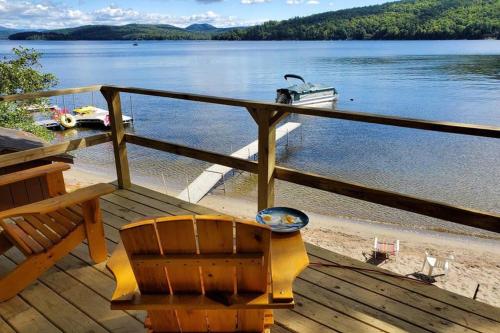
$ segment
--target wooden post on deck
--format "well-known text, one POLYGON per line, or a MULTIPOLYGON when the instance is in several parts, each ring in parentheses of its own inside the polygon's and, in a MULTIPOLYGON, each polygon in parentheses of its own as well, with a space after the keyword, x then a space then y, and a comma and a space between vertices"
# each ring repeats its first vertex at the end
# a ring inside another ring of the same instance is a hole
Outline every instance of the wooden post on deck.
POLYGON ((259 110, 248 108, 248 111, 257 123, 258 127, 258 210, 260 210, 274 206, 274 176, 276 156, 276 122, 273 121, 274 112, 269 112, 266 110, 259 110))
POLYGON ((108 87, 102 87, 101 92, 107 101, 111 125, 113 147, 114 149, 115 162, 119 188, 122 189, 130 188, 131 184, 131 181, 126 148, 125 131, 122 116, 120 95, 119 91, 108 87))

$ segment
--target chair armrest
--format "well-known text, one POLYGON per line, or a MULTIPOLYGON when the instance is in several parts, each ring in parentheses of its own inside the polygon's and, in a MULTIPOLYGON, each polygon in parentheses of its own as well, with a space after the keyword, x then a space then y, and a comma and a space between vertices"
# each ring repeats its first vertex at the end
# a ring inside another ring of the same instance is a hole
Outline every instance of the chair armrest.
POLYGON ((272 233, 271 244, 271 263, 272 285, 272 292, 273 302, 279 303, 282 302, 290 302, 293 298, 293 291, 292 286, 295 279, 307 266, 309 262, 308 256, 300 232, 290 234, 284 234, 272 233))
POLYGON ((0 186, 8 185, 17 182, 48 175, 48 174, 60 172, 70 169, 70 165, 60 162, 49 164, 41 166, 19 171, 0 176, 0 186))
POLYGON ((132 300, 138 291, 138 286, 131 266, 126 252, 122 242, 120 242, 108 261, 106 266, 110 272, 114 275, 116 282, 116 287, 111 300, 112 301, 118 302, 126 300, 132 300))
POLYGON ((88 201, 113 192, 115 188, 113 185, 101 183, 79 189, 73 192, 64 194, 41 201, 18 207, 6 210, 0 213, 0 221, 6 218, 30 214, 45 214, 51 212, 70 206, 88 201))

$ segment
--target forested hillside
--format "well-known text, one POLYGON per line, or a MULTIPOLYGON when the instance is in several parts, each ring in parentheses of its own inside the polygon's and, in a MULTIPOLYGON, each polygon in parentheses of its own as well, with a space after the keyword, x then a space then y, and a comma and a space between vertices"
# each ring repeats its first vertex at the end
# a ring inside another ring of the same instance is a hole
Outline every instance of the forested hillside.
POLYGON ((282 21, 272 21, 256 26, 243 29, 238 29, 214 36, 218 39, 241 40, 308 40, 383 39, 468 39, 499 38, 500 26, 500 0, 406 0, 377 5, 330 12, 282 21))

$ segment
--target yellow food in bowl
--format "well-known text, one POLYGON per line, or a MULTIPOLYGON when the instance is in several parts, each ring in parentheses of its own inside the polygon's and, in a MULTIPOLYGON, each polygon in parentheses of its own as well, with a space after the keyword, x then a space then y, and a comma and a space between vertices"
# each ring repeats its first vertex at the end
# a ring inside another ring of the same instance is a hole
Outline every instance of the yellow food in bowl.
POLYGON ((282 217, 282 222, 288 224, 290 224, 295 223, 296 219, 296 217, 291 215, 286 215, 282 217))
POLYGON ((263 221, 266 222, 271 222, 272 220, 272 216, 268 214, 263 214, 262 217, 263 221))

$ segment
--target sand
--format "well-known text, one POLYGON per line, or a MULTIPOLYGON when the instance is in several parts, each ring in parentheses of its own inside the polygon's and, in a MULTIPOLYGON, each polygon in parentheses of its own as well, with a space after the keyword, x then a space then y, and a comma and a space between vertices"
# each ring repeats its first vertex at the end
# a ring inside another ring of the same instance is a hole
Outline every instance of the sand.
MULTIPOLYGON (((419 276, 426 272, 421 272, 425 251, 429 251, 440 256, 454 256, 449 273, 445 276, 441 270, 434 270, 434 284, 441 288, 467 297, 472 298, 478 285, 479 289, 476 300, 500 307, 500 239, 486 239, 439 232, 410 229, 395 226, 331 216, 327 216, 306 212, 310 218, 310 223, 303 231, 303 236, 306 241, 338 253, 366 262, 371 256, 374 237, 388 241, 400 239, 400 252, 397 259, 392 257, 378 265, 393 272, 405 275, 415 274, 419 276)), ((215 191, 201 200, 199 204, 230 215, 248 218, 253 218, 257 212, 256 201, 228 197, 215 191)), ((116 175, 90 171, 88 167, 73 166, 71 170, 64 174, 69 190, 99 182, 109 182, 116 179, 116 175)), ((151 183, 142 183, 135 178, 133 182, 163 193, 162 185, 151 183)))

